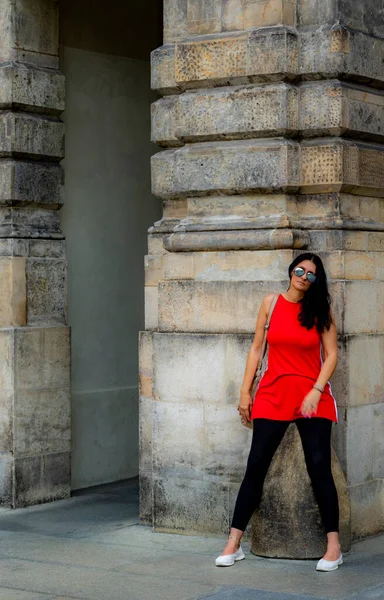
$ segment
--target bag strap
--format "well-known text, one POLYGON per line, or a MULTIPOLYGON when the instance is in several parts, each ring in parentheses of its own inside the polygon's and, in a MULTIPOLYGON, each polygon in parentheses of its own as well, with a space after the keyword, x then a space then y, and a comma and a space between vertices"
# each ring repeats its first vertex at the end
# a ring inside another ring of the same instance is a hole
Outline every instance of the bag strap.
POLYGON ((281 294, 275 293, 269 310, 266 323, 264 327, 264 334, 263 339, 260 356, 258 364, 258 368, 260 366, 263 358, 265 354, 267 342, 267 335, 270 324, 271 318, 275 307, 279 296, 281 294))

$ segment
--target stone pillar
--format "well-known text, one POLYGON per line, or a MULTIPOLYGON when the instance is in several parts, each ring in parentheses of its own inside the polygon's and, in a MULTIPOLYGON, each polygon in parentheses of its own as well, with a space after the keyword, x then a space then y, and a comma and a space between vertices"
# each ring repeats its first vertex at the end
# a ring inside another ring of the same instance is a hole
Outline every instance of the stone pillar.
POLYGON ((384 422, 384 375, 381 367, 384 347, 382 308, 384 296, 384 211, 383 146, 384 28, 372 1, 279 0, 273 3, 230 0, 165 0, 164 45, 152 53, 152 85, 163 97, 153 105, 153 140, 165 149, 152 160, 153 193, 164 201, 164 217, 150 229, 146 273, 146 330, 141 336, 141 513, 143 522, 151 523, 156 530, 204 533, 227 532, 250 441, 237 419, 238 392, 261 298, 269 292, 282 290, 287 284, 287 266, 296 254, 308 249, 321 254, 329 274, 340 343, 340 363, 332 384, 340 409, 340 424, 336 427, 334 445, 347 478, 352 510, 352 533, 356 538, 384 529, 384 448, 380 437, 384 422))
POLYGON ((0 499, 2 505, 16 507, 66 497, 70 494, 70 384, 69 331, 66 318, 66 263, 63 236, 60 230, 58 209, 62 206, 62 171, 59 163, 63 156, 63 125, 59 117, 64 108, 64 79, 58 70, 58 6, 56 0, 2 0, 0 7, 0 312, 0 346, 1 350, 0 383, 0 499))

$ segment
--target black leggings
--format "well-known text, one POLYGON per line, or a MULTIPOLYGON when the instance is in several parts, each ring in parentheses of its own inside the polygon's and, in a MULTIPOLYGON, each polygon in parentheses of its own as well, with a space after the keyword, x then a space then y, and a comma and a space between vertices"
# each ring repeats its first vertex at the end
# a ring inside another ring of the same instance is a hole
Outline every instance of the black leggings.
MULTIPOLYGON (((331 470, 331 446, 330 442, 332 423, 329 419, 313 417, 309 418, 302 418, 295 420, 301 439, 307 468, 326 533, 339 531, 339 514, 338 497, 331 470)), ((255 509, 259 507, 265 477, 273 457, 291 421, 281 421, 265 419, 253 419, 253 437, 245 475, 238 494, 232 523, 232 527, 244 531, 255 509)))

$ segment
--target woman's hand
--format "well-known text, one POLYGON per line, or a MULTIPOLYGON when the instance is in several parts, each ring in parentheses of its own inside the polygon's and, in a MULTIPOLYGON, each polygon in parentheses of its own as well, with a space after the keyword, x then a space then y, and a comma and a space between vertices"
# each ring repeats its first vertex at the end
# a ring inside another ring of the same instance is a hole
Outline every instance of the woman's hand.
POLYGON ((318 404, 320 400, 321 396, 321 392, 313 387, 312 389, 305 397, 302 403, 301 408, 301 412, 304 417, 309 418, 316 414, 318 404))
POLYGON ((252 398, 250 392, 240 390, 240 399, 238 407, 238 411, 240 416, 243 423, 250 422, 250 419, 252 407, 252 398))

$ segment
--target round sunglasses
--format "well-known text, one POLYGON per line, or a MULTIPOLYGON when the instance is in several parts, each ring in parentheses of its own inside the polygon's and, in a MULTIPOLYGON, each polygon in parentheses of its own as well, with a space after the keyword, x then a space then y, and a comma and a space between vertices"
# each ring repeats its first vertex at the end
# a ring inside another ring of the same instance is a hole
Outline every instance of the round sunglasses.
MULTIPOLYGON (((305 273, 305 269, 301 267, 296 267, 293 269, 293 273, 298 277, 302 277, 305 273)), ((307 279, 310 283, 314 283, 316 279, 316 275, 313 272, 309 271, 306 273, 306 277, 307 279)))

